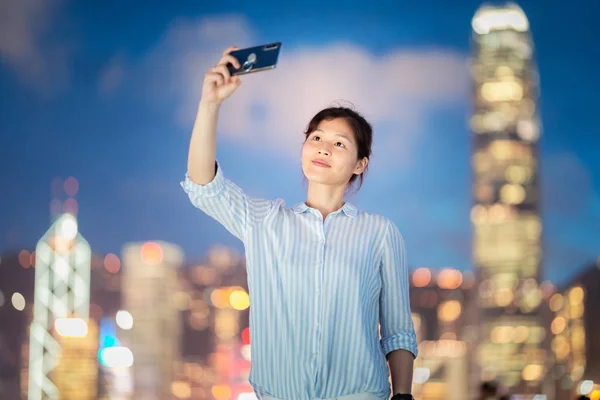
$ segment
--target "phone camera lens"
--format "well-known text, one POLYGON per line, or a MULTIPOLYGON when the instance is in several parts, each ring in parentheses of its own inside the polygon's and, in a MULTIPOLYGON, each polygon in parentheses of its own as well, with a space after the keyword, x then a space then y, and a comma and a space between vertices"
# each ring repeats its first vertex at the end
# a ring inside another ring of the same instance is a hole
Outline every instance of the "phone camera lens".
POLYGON ((242 65, 242 67, 243 71, 247 72, 247 71, 251 70, 253 66, 253 62, 247 61, 242 65))

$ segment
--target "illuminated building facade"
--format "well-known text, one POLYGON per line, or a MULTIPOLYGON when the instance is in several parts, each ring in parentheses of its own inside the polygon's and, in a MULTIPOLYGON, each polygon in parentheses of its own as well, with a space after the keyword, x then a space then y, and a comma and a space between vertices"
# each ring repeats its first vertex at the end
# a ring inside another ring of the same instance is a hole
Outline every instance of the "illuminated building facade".
POLYGON ((527 17, 517 5, 509 3, 502 7, 482 6, 473 17, 473 53, 472 76, 474 87, 474 111, 470 123, 473 134, 473 153, 472 157, 474 205, 471 212, 473 232, 473 258, 478 274, 479 286, 477 303, 480 310, 479 345, 476 356, 480 369, 479 380, 495 379, 516 393, 541 393, 541 381, 545 376, 547 355, 542 345, 546 332, 540 313, 541 239, 542 230, 539 206, 539 193, 538 142, 540 127, 536 101, 538 96, 538 76, 533 57, 533 47, 527 17))
POLYGON ((98 327, 94 320, 85 321, 77 318, 57 319, 55 326, 59 344, 61 348, 61 353, 58 364, 53 373, 53 380, 60 394, 60 400, 97 400, 97 394, 98 364, 97 360, 98 348, 98 327))
POLYGON ((413 392, 417 398, 427 400, 455 399, 460 400, 468 398, 468 355, 469 349, 466 343, 472 339, 473 326, 471 312, 468 306, 471 302, 475 289, 475 282, 473 273, 447 268, 438 271, 426 268, 417 268, 411 275, 410 300, 416 334, 419 345, 419 356, 415 361, 413 392))
POLYGON ((438 340, 434 341, 423 341, 419 343, 419 356, 415 361, 413 377, 413 393, 416 398, 424 400, 463 400, 468 399, 468 360, 467 355, 468 347, 466 342, 454 340, 438 340))
POLYGON ((249 302, 246 271, 243 257, 234 249, 219 245, 209 248, 206 258, 202 263, 191 265, 184 269, 180 280, 181 291, 176 294, 176 302, 184 317, 184 353, 187 361, 178 368, 178 379, 173 388, 173 394, 177 399, 191 390, 193 398, 209 397, 219 399, 256 399, 248 382, 250 365, 249 302))
POLYGON ((577 395, 582 394, 589 395, 593 393, 596 398, 600 399, 600 334, 600 320, 597 316, 600 309, 600 269, 593 265, 581 275, 552 296, 549 301, 549 307, 552 313, 552 321, 550 327, 552 334, 551 346, 553 357, 555 361, 551 375, 555 382, 556 398, 572 398, 577 395))
POLYGON ((159 400, 172 399, 172 386, 176 364, 180 359, 181 325, 179 310, 176 305, 174 293, 178 292, 178 270, 183 260, 183 253, 179 247, 165 242, 145 242, 125 245, 123 249, 123 308, 132 316, 131 327, 123 337, 123 341, 133 353, 133 398, 138 399, 159 400))
POLYGON ((470 320, 468 313, 467 305, 472 302, 475 281, 472 272, 463 273, 459 270, 448 268, 437 271, 426 268, 419 268, 411 273, 410 303, 418 341, 453 340, 465 340, 465 330, 470 320))
POLYGON ((86 322, 89 318, 90 276, 91 251, 89 244, 79 233, 76 218, 70 214, 62 214, 36 245, 34 311, 30 331, 29 355, 28 396, 29 400, 56 399, 62 398, 53 377, 54 371, 59 364, 61 353, 61 345, 55 330, 56 319, 79 318, 86 322))

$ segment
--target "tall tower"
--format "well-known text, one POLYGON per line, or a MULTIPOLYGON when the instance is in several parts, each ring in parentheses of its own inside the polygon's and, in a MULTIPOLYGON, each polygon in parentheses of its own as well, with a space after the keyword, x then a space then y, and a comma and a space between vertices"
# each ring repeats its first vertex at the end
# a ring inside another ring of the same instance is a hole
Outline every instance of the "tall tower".
POLYGON ((125 245, 123 249, 123 307, 132 315, 133 323, 124 340, 133 353, 133 397, 137 399, 158 400, 170 400, 172 396, 172 386, 175 363, 180 360, 181 324, 179 311, 175 302, 175 295, 178 291, 178 269, 183 261, 183 253, 179 247, 165 242, 145 242, 125 245))
POLYGON ((90 280, 91 250, 89 244, 78 231, 77 219, 72 215, 67 213, 60 215, 37 244, 36 250, 34 306, 33 319, 30 330, 28 400, 54 399, 61 398, 56 382, 56 369, 61 361, 61 332, 55 327, 56 321, 66 321, 69 325, 73 320, 85 325, 84 337, 87 333, 87 321, 89 317, 90 299, 90 280))
POLYGON ((478 381, 495 379, 516 393, 541 393, 540 384, 546 373, 545 368, 546 354, 543 347, 543 341, 546 334, 540 313, 541 297, 540 285, 542 256, 541 245, 542 224, 540 218, 538 144, 541 129, 538 114, 538 75, 533 56, 533 47, 528 20, 521 8, 511 2, 501 7, 483 6, 476 12, 472 21, 473 33, 473 59, 472 70, 474 110, 470 123, 473 134, 473 207, 471 211, 473 234, 473 258, 480 284, 477 301, 480 312, 480 327, 479 342, 476 354, 479 368, 478 381))

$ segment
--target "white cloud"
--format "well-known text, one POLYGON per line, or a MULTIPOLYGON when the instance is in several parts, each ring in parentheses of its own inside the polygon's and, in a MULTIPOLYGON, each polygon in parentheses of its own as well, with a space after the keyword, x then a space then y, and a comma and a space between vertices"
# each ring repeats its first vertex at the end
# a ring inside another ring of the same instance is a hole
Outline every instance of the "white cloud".
MULTIPOLYGON (((458 100, 466 100, 468 87, 466 60, 464 56, 448 50, 414 50, 396 49, 382 56, 374 55, 366 49, 348 43, 334 43, 316 47, 292 48, 284 42, 281 50, 278 67, 274 70, 252 74, 242 78, 243 84, 224 105, 218 127, 224 139, 263 150, 267 147, 286 157, 298 157, 303 137, 302 133, 311 117, 322 108, 340 101, 344 104, 349 102, 375 126, 386 125, 387 129, 375 132, 376 149, 380 148, 387 158, 396 160, 409 157, 419 135, 425 131, 428 119, 437 106, 453 105, 458 100), (388 151, 391 145, 395 151, 388 151)), ((167 79, 156 87, 158 93, 168 93, 170 100, 179 99, 177 117, 180 122, 191 128, 200 96, 204 73, 217 62, 223 50, 231 44, 241 47, 259 43, 246 20, 235 15, 191 21, 177 21, 145 63, 147 79, 158 73, 167 79)))
POLYGON ((65 83, 67 77, 66 54, 65 48, 45 40, 53 18, 53 14, 57 5, 57 0, 0 0, 0 56, 16 73, 22 81, 31 86, 43 90, 53 89, 65 83))

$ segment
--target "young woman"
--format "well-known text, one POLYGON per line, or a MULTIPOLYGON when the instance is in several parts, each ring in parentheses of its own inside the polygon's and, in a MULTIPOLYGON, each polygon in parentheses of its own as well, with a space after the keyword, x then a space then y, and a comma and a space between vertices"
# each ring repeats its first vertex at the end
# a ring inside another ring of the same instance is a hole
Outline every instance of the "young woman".
POLYGON ((307 200, 287 209, 282 199, 270 200, 251 198, 225 177, 222 169, 216 160, 216 129, 220 105, 242 84, 239 77, 231 77, 226 67, 229 62, 239 69, 239 61, 229 54, 236 47, 231 47, 224 52, 220 62, 206 73, 201 98, 189 148, 188 169, 182 185, 194 205, 219 222, 245 244, 251 308, 250 318, 252 363, 249 380, 259 399, 292 400, 328 399, 351 400, 382 400, 390 397, 390 371, 394 400, 411 399, 413 360, 418 352, 409 302, 408 273, 403 239, 394 223, 381 216, 360 211, 344 199, 345 194, 358 179, 361 183, 371 155, 372 126, 355 111, 342 107, 322 110, 309 122, 302 151, 302 169, 308 181, 307 200))

